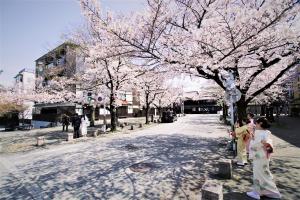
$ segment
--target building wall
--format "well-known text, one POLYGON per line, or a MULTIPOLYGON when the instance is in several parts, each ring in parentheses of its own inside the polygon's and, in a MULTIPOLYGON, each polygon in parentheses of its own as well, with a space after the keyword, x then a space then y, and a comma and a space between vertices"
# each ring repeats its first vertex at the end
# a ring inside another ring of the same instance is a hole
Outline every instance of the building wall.
POLYGON ((297 69, 296 75, 294 81, 293 79, 292 88, 292 98, 291 107, 291 111, 290 111, 292 116, 300 116, 300 66, 298 66, 297 69))
POLYGON ((299 99, 300 97, 300 65, 297 69, 297 76, 296 76, 294 81, 293 82, 293 87, 294 99, 299 99))
POLYGON ((217 113, 217 111, 221 110, 221 107, 216 104, 218 103, 214 100, 186 100, 188 101, 184 101, 184 113, 190 114, 207 113, 217 113))
MULTIPOLYGON (((76 73, 76 46, 72 44, 68 43, 63 43, 63 44, 50 51, 36 60, 36 73, 37 81, 41 81, 43 85, 47 85, 47 82, 53 78, 58 76, 62 77, 70 77, 76 73)), ((56 112, 51 114, 48 112, 49 108, 48 107, 52 104, 47 104, 36 109, 39 110, 46 111, 33 114, 33 119, 39 121, 56 122, 59 120, 61 114, 73 114, 76 110, 75 105, 65 109, 64 103, 56 105, 56 112)), ((73 87, 69 89, 73 92, 77 91, 76 90, 76 86, 73 87)), ((39 84, 41 82, 36 82, 39 84)))
POLYGON ((35 86, 35 75, 33 71, 34 70, 28 70, 24 69, 19 72, 19 73, 15 78, 15 91, 19 94, 26 94, 30 93, 34 90, 35 86))
MULTIPOLYGON (((22 69, 15 77, 15 83, 14 87, 17 94, 22 95, 30 94, 34 91, 35 87, 35 77, 34 70, 26 69, 22 69)), ((23 104, 26 108, 24 112, 19 113, 19 118, 21 123, 30 123, 30 120, 32 120, 32 112, 34 104, 34 102, 32 101, 27 101, 29 100, 25 101, 24 100, 23 104)))

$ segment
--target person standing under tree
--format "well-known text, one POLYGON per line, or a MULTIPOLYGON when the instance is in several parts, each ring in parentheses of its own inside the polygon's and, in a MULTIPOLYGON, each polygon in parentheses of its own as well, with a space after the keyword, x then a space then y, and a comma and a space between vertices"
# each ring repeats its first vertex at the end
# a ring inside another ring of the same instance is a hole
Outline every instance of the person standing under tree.
POLYGON ((62 122, 63 130, 62 130, 64 133, 65 129, 67 133, 68 131, 68 127, 70 123, 70 120, 68 115, 64 114, 63 114, 62 118, 62 122))
POLYGON ((79 132, 81 121, 81 120, 77 113, 76 113, 72 121, 72 125, 74 129, 74 136, 72 137, 76 138, 79 138, 79 132))
POLYGON ((81 119, 80 131, 81 135, 81 136, 85 137, 87 134, 87 127, 89 123, 89 121, 86 115, 83 115, 81 119))
POLYGON ((273 153, 273 146, 271 136, 271 131, 267 130, 270 126, 266 118, 262 118, 257 119, 254 135, 250 142, 250 153, 249 155, 250 159, 253 159, 253 189, 251 192, 247 192, 247 195, 255 199, 260 199, 260 196, 266 196, 270 198, 281 198, 281 195, 277 188, 272 175, 269 168, 270 154, 273 153))
POLYGON ((247 157, 246 146, 246 142, 250 136, 248 129, 248 127, 245 121, 246 120, 238 120, 236 129, 235 130, 235 136, 237 139, 237 165, 242 166, 244 166, 246 163, 247 165, 247 157))
MULTIPOLYGON (((248 124, 248 130, 250 133, 250 135, 253 135, 255 130, 254 115, 253 113, 249 113, 247 114, 248 124)), ((247 152, 249 155, 249 148, 250 142, 250 138, 246 141, 246 146, 247 152)))

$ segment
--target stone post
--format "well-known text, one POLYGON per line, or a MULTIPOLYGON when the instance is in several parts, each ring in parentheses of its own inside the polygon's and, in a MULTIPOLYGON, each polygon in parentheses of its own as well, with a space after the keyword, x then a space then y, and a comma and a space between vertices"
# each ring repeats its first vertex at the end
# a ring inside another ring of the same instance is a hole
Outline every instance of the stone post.
POLYGON ((223 186, 219 183, 217 181, 211 180, 207 180, 202 187, 202 190, 201 195, 202 193, 201 199, 204 200, 223 200, 223 186))
POLYGON ((220 159, 218 163, 218 176, 222 178, 229 179, 233 178, 232 177, 232 161, 229 159, 220 159))
POLYGON ((143 126, 143 124, 141 122, 139 125, 139 128, 142 128, 143 126))
POLYGON ((93 137, 97 137, 98 133, 98 130, 97 129, 93 131, 93 137))
POLYGON ((134 125, 131 125, 131 126, 130 130, 134 130, 134 125))
POLYGON ((37 146, 40 146, 45 145, 45 140, 44 136, 40 136, 38 137, 37 138, 37 146))
POLYGON ((73 139, 73 133, 68 133, 67 136, 67 141, 73 141, 74 137, 73 139))

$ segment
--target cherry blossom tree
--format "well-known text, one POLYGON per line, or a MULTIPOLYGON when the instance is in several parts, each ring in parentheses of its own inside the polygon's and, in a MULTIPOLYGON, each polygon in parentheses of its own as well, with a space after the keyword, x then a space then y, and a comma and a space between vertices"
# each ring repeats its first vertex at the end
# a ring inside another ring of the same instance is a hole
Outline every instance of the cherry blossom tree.
MULTIPOLYGON (((150 71, 146 71, 148 72, 143 73, 138 76, 137 76, 135 84, 138 91, 139 91, 140 97, 140 101, 141 105, 145 107, 145 110, 146 124, 149 124, 149 115, 151 107, 155 105, 154 103, 162 99, 166 94, 167 88, 168 90, 166 83, 168 79, 167 75, 160 72, 150 71)), ((162 106, 160 102, 160 107, 162 106)))
POLYGON ((8 88, 2 87, 0 91, 0 97, 1 95, 0 104, 0 116, 2 116, 8 113, 13 112, 21 112, 27 109, 26 108, 24 105, 23 105, 21 100, 22 100, 21 96, 17 95, 13 90, 8 88))
POLYGON ((286 72, 299 64, 300 24, 299 0, 175 0, 148 0, 148 6, 144 12, 133 14, 129 16, 116 16, 104 13, 97 0, 80 0, 82 11, 89 25, 110 40, 118 41, 108 52, 104 49, 108 46, 103 45, 100 49, 106 51, 105 56, 110 57, 122 55, 145 59, 169 70, 179 71, 183 73, 189 73, 207 79, 213 80, 225 91, 225 87, 219 77, 222 73, 230 71, 234 76, 236 86, 242 93, 241 99, 237 103, 238 115, 243 118, 246 114, 246 107, 252 100, 276 83, 286 72))
POLYGON ((153 103, 154 106, 158 109, 158 113, 161 118, 162 116, 162 112, 163 108, 171 108, 176 109, 172 106, 177 105, 181 105, 182 102, 183 104, 184 99, 184 95, 183 88, 181 87, 176 87, 169 84, 168 83, 164 91, 158 95, 156 99, 153 103))
POLYGON ((130 86, 134 79, 135 75, 135 71, 131 63, 127 60, 121 57, 109 59, 110 58, 102 59, 96 54, 92 52, 93 47, 90 47, 91 49, 87 63, 90 67, 86 69, 83 75, 82 82, 82 87, 86 90, 90 90, 94 89, 98 87, 103 88, 99 92, 109 99, 109 108, 111 120, 111 131, 115 131, 117 126, 117 109, 118 105, 117 100, 118 92, 122 90, 130 89, 130 86))

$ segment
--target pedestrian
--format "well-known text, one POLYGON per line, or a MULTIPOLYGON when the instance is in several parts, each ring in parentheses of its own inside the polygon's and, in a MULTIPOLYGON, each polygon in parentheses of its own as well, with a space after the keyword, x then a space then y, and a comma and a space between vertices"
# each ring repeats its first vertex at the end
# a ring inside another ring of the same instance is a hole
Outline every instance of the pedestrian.
POLYGON ((236 126, 235 132, 235 136, 237 139, 237 165, 241 166, 245 166, 243 165, 247 164, 247 157, 246 146, 246 142, 250 136, 250 134, 248 130, 248 127, 246 123, 246 120, 241 120, 239 119, 236 126))
POLYGON ((272 175, 269 168, 270 154, 273 153, 273 146, 271 138, 271 131, 267 130, 270 126, 266 118, 261 117, 255 122, 256 126, 254 134, 254 138, 250 142, 250 158, 253 159, 253 189, 251 192, 247 192, 247 195, 255 199, 260 199, 260 196, 265 196, 271 198, 281 198, 281 195, 277 188, 272 175))
MULTIPOLYGON (((248 131, 250 132, 250 136, 251 136, 253 135, 255 130, 254 115, 253 113, 249 113, 247 114, 248 124, 248 131)), ((246 146, 247 154, 249 154, 249 150, 250 140, 251 137, 249 137, 247 141, 246 142, 246 146)))
POLYGON ((80 130, 81 136, 85 137, 87 134, 87 127, 89 123, 89 121, 86 115, 84 115, 84 117, 83 115, 81 119, 80 130))
POLYGON ((79 132, 81 121, 81 120, 77 113, 76 113, 73 118, 72 123, 72 125, 74 129, 74 136, 72 137, 76 138, 79 138, 79 132))
POLYGON ((64 114, 63 113, 62 120, 63 130, 61 131, 65 132, 64 131, 68 132, 68 127, 70 123, 70 120, 68 115, 64 114))

